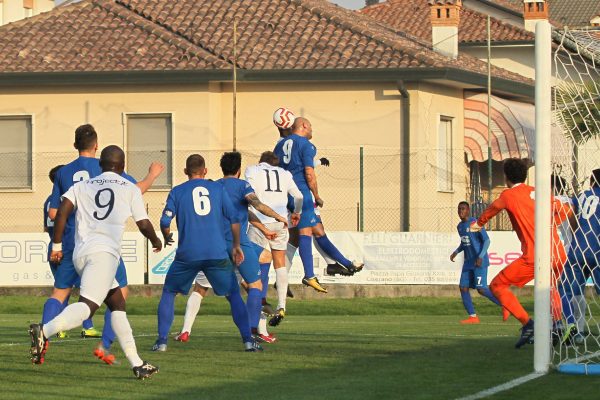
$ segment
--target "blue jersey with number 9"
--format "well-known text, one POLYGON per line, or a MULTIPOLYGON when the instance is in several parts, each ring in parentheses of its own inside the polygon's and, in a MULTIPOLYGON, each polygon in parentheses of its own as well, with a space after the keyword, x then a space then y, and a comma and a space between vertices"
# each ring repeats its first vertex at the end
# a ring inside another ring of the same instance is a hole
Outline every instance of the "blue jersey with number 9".
POLYGON ((585 191, 577 197, 573 199, 573 210, 577 217, 579 229, 575 230, 575 237, 572 246, 577 246, 582 251, 589 249, 595 252, 600 250, 600 241, 598 237, 600 234, 600 188, 594 188, 585 191))
POLYGON ((279 167, 289 171, 292 174, 294 181, 300 190, 308 190, 308 186, 305 177, 305 167, 310 167, 314 168, 314 159, 316 155, 316 147, 307 139, 296 134, 292 134, 278 141, 273 152, 279 157, 279 167))
POLYGON ((223 226, 226 220, 237 223, 236 211, 223 185, 217 182, 204 179, 192 179, 173 188, 169 194, 166 203, 160 222, 161 228, 169 227, 172 219, 176 218, 178 233, 178 246, 176 252, 175 261, 190 262, 206 260, 221 260, 229 257, 223 226))

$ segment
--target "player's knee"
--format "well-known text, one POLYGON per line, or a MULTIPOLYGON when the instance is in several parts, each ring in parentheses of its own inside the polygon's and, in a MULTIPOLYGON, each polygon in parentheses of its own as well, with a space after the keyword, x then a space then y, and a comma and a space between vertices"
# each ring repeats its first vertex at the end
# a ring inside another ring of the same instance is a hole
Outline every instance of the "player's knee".
POLYGON ((260 255, 259 258, 259 263, 261 264, 268 263, 272 262, 272 256, 270 252, 266 250, 263 250, 260 255))
POLYGON ((249 288, 254 288, 260 290, 264 289, 263 288, 262 282, 259 278, 257 281, 248 284, 249 288))
POLYGON ((485 289, 483 288, 478 288, 477 290, 479 294, 483 296, 484 294, 485 296, 485 289))
POLYGON ((127 286, 120 288, 121 292, 122 295, 124 299, 127 299, 129 291, 127 286))
POLYGON ((64 302, 71 292, 71 288, 66 289, 62 288, 63 289, 55 288, 54 287, 53 292, 51 297, 57 300, 62 303, 63 302, 64 302))
POLYGON ((469 288, 467 287, 459 286, 459 290, 462 292, 468 292, 469 290, 469 288))
POLYGON ((122 293, 121 288, 115 288, 110 290, 104 302, 111 311, 126 311, 126 303, 122 293))
POLYGON ((79 301, 80 302, 85 304, 89 307, 90 311, 90 316, 87 318, 91 318, 95 313, 99 307, 96 303, 84 297, 80 296, 79 301))

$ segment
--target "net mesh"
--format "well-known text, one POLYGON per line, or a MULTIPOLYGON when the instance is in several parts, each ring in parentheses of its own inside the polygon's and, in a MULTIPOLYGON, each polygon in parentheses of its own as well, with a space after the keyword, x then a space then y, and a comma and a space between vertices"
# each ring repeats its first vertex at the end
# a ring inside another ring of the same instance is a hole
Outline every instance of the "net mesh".
POLYGON ((595 169, 600 168, 600 30, 570 30, 554 31, 555 50, 553 55, 555 76, 553 91, 553 177, 554 195, 564 204, 570 204, 574 216, 557 227, 567 256, 562 271, 554 271, 554 280, 558 287, 561 301, 552 303, 553 315, 562 317, 556 323, 553 344, 553 364, 561 370, 586 373, 600 365, 600 201, 600 183, 591 178, 595 169))

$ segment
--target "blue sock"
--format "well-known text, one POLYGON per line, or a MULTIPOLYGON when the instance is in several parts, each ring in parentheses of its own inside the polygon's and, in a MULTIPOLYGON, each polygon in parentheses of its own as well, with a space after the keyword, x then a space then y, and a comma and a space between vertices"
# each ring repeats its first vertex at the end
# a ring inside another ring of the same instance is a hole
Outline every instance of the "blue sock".
POLYGON ((46 324, 55 318, 63 309, 63 303, 59 302, 56 298, 48 298, 44 305, 43 310, 42 320, 42 324, 46 324))
POLYGON ((102 333, 102 344, 104 348, 108 350, 111 346, 114 341, 116 336, 112 328, 111 316, 112 314, 111 310, 107 308, 104 315, 104 325, 102 333))
POLYGON ((463 304, 466 310, 469 315, 474 315, 476 314, 474 306, 472 302, 471 293, 468 291, 463 292, 462 290, 460 291, 463 304))
POLYGON ((67 296, 65 300, 62 304, 62 309, 66 308, 68 306, 70 298, 70 294, 69 296, 67 296))
POLYGON ((575 318, 571 301, 572 297, 571 293, 567 293, 563 285, 559 285, 559 291, 561 299, 562 307, 562 312, 567 324, 575 324, 575 318))
POLYGON ((261 280, 263 287, 261 295, 261 298, 266 299, 267 297, 268 287, 269 275, 270 263, 262 263, 264 264, 260 264, 261 276, 261 280))
POLYGON ((238 290, 231 294, 226 297, 230 304, 232 317, 234 322, 237 326, 241 336, 244 343, 251 341, 251 332, 248 315, 247 309, 245 305, 238 289, 238 290))
POLYGON ((91 318, 87 318, 89 319, 84 320, 82 324, 83 328, 85 329, 89 329, 93 328, 93 322, 91 318))
POLYGON ((299 253, 303 264, 304 270, 304 278, 311 278, 315 276, 314 272, 312 250, 312 237, 305 235, 299 235, 299 253))
POLYGON ((490 287, 486 287, 483 291, 482 295, 487 298, 494 303, 499 306, 501 306, 500 302, 497 299, 492 293, 489 288, 490 287))
POLYGON ((259 323, 262 306, 262 300, 261 296, 263 292, 256 288, 250 288, 248 292, 246 308, 248 313, 250 326, 252 328, 257 328, 259 323))
POLYGON ((159 303, 157 312, 158 318, 158 344, 167 344, 168 339, 168 335, 174 319, 174 305, 176 293, 170 292, 164 289, 159 303))
POLYGON ((351 261, 344 257, 341 253, 329 239, 325 234, 324 236, 316 238, 315 237, 316 241, 323 251, 326 253, 337 262, 343 266, 347 267, 351 265, 351 261))

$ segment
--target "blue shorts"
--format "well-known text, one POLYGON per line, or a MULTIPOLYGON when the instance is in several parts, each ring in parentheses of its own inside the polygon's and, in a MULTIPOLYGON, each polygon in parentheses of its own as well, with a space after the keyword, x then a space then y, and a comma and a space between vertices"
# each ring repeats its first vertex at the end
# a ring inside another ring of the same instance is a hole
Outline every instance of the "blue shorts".
POLYGON ((301 190, 303 197, 303 204, 301 217, 299 222, 297 228, 302 229, 300 228, 314 227, 317 223, 317 217, 314 211, 314 204, 310 190, 301 190))
POLYGON ((488 287, 487 282, 487 274, 488 270, 487 266, 475 267, 468 266, 464 266, 461 274, 459 283, 459 287, 466 287, 474 289, 484 289, 488 287))
POLYGON ((212 287, 215 294, 222 296, 226 296, 240 290, 234 270, 234 266, 229 258, 217 260, 202 260, 191 262, 186 262, 175 260, 170 267, 165 278, 164 289, 170 292, 186 294, 189 292, 198 272, 202 271, 205 275, 212 287))
MULTIPOLYGON (((244 254, 244 260, 238 267, 240 273, 242 277, 246 283, 253 283, 261 279, 261 275, 259 261, 259 255, 257 247, 258 247, 262 253, 263 249, 256 245, 255 245, 248 241, 247 243, 241 243, 240 246, 244 254)), ((228 242, 228 248, 232 248, 232 243, 228 242)))
MULTIPOLYGON (((77 273, 72 258, 72 251, 63 252, 63 258, 60 264, 58 265, 50 263, 51 270, 55 280, 54 287, 58 289, 65 289, 80 286, 80 277, 77 273)), ((127 278, 126 269, 123 261, 121 257, 115 278, 121 288, 126 287, 128 283, 127 278)))

